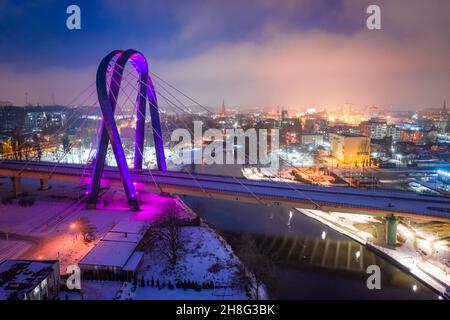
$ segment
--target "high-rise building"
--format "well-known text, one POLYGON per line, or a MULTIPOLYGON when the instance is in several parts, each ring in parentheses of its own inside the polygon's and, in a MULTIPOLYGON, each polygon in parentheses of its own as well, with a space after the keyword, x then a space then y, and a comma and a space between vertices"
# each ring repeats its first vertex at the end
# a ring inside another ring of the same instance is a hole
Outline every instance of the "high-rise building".
POLYGON ((400 129, 394 124, 387 124, 387 121, 384 119, 375 117, 370 119, 371 120, 365 121, 360 123, 360 133, 365 136, 372 138, 370 139, 375 139, 379 140, 388 137, 392 137, 393 141, 397 141, 400 140, 400 129))
POLYGON ((387 123, 385 119, 377 118, 371 118, 371 119, 367 121, 361 122, 360 127, 360 131, 362 135, 369 137, 372 139, 380 139, 384 138, 387 134, 387 123))

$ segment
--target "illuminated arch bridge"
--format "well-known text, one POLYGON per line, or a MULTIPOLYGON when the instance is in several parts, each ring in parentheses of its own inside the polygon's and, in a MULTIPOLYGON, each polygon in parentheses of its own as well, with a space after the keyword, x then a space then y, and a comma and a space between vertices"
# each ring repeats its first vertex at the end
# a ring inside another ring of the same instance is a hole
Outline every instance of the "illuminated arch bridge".
POLYGON ((110 141, 129 204, 135 210, 139 210, 139 204, 129 170, 114 116, 122 79, 126 64, 130 62, 139 76, 139 82, 138 95, 136 101, 136 125, 134 159, 134 169, 142 170, 145 124, 146 107, 148 102, 150 109, 151 121, 157 161, 158 170, 166 173, 166 167, 164 151, 158 105, 154 86, 149 74, 147 61, 143 54, 133 49, 124 51, 120 50, 113 51, 103 58, 98 68, 96 76, 96 88, 103 119, 99 134, 99 140, 92 178, 89 191, 88 206, 94 208, 98 198, 101 179, 105 165, 107 149, 110 141), (113 63, 110 83, 108 87, 108 67, 113 63))

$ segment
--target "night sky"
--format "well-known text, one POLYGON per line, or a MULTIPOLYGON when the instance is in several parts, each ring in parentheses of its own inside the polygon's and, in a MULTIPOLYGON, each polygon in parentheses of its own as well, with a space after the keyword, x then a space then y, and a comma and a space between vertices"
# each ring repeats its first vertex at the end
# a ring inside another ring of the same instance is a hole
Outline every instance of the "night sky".
POLYGON ((444 99, 450 100, 450 0, 420 1, 409 0, 383 1, 282 0, 200 1, 8 1, 0 0, 0 101, 8 100, 20 105, 25 103, 25 91, 32 103, 51 103, 53 93, 57 103, 67 103, 93 81, 98 61, 111 50, 133 48, 142 51, 148 59, 152 70, 204 104, 217 107, 224 97, 228 105, 259 106, 271 109, 279 105, 293 109, 316 107, 333 109, 348 101, 359 107, 375 104, 391 109, 412 109, 441 106, 444 99), (378 4, 381 8, 382 30, 373 31, 366 29, 366 9, 369 4, 378 4), (81 30, 70 31, 66 27, 66 7, 74 3, 81 7, 81 30))

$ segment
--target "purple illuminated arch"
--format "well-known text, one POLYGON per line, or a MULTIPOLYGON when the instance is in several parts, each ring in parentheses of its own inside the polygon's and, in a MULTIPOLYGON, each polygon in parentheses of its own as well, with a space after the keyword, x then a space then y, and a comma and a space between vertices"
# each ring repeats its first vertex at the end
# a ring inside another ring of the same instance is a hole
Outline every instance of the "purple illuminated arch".
POLYGON ((130 49, 125 51, 117 50, 113 51, 103 58, 97 70, 96 80, 97 94, 103 117, 100 133, 99 141, 89 193, 88 202, 88 208, 95 208, 98 198, 102 174, 104 169, 108 144, 110 140, 128 201, 133 210, 139 210, 139 204, 136 193, 127 164, 121 141, 114 118, 115 110, 123 74, 126 65, 129 60, 139 75, 139 91, 136 103, 137 114, 135 140, 134 163, 134 170, 142 170, 145 124, 146 105, 149 101, 152 127, 156 153, 158 169, 165 172, 166 168, 158 105, 154 86, 149 75, 147 61, 143 54, 135 50, 130 49), (107 86, 107 73, 109 64, 115 60, 109 88, 107 86))

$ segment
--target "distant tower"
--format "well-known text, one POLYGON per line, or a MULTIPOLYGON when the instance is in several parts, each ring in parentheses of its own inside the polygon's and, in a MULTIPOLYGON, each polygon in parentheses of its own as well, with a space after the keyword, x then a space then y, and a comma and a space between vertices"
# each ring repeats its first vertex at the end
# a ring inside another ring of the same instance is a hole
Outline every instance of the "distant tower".
POLYGON ((442 107, 441 114, 444 115, 448 115, 448 111, 446 105, 446 100, 444 100, 443 109, 442 107))
POLYGON ((223 98, 223 100, 221 110, 221 114, 222 116, 226 116, 226 108, 225 103, 223 98))

